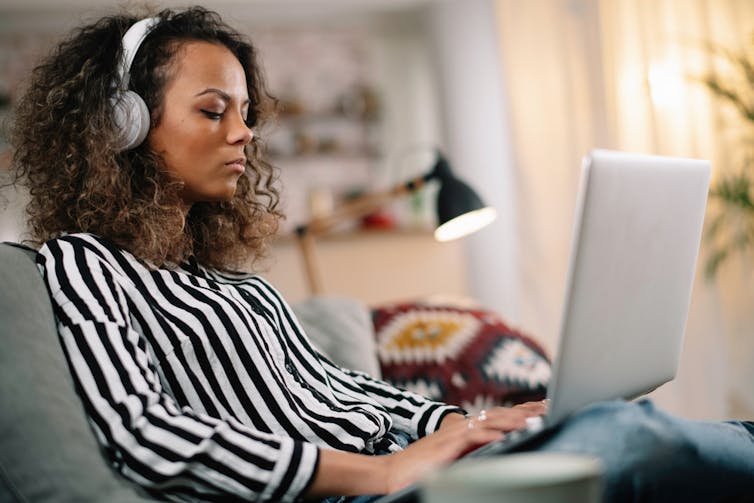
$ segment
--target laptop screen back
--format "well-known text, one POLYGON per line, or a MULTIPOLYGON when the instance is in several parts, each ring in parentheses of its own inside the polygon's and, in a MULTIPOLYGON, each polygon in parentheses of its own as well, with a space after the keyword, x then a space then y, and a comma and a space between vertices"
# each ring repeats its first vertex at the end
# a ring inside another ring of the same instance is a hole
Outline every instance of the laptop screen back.
POLYGON ((677 370, 689 307, 709 184, 710 166, 708 161, 662 157, 597 150, 585 158, 575 221, 558 356, 554 364, 552 381, 547 394, 551 401, 548 421, 556 422, 582 407, 597 401, 638 396, 674 378, 677 370))

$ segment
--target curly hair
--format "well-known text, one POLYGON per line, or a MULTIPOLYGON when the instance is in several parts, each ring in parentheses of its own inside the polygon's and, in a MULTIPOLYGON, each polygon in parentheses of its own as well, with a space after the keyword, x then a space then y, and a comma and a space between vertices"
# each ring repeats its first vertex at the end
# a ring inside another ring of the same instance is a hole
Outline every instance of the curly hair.
MULTIPOLYGON (((168 172, 161 157, 146 142, 131 151, 119 152, 110 102, 123 33, 140 18, 116 14, 79 29, 61 43, 33 71, 26 91, 19 102, 10 135, 14 151, 12 166, 14 182, 28 187, 30 196, 27 212, 34 246, 66 233, 89 232, 109 240, 155 267, 180 263, 190 257, 207 266, 223 270, 239 267, 263 256, 269 241, 276 232, 282 215, 278 210, 277 171, 262 157, 262 143, 258 133, 246 148, 246 170, 238 181, 235 195, 230 201, 195 203, 186 215, 181 208, 182 183, 168 172)), ((183 42, 207 41, 224 45, 234 54, 244 69, 250 102, 247 126, 256 127, 272 114, 276 102, 267 91, 255 48, 243 36, 224 23, 217 14, 197 6, 183 11, 164 10, 156 14, 161 20, 142 42, 132 66, 129 88, 139 94, 148 106, 153 126, 160 121, 165 87, 171 77, 171 65, 183 42)))

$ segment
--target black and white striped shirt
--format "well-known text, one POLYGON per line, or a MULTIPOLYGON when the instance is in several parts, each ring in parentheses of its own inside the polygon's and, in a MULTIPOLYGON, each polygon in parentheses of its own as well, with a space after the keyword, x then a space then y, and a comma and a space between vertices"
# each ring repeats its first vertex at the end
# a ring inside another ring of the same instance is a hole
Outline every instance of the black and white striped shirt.
POLYGON ((172 269, 150 269, 125 250, 91 234, 73 234, 47 242, 37 257, 52 298, 62 344, 91 425, 115 469, 142 486, 176 500, 214 500, 291 501, 301 496, 313 479, 321 448, 367 453, 385 447, 386 433, 395 428, 417 439, 435 430, 446 413, 457 409, 393 387, 364 374, 339 368, 313 348, 286 302, 273 287, 257 276, 221 274, 191 262, 172 269))

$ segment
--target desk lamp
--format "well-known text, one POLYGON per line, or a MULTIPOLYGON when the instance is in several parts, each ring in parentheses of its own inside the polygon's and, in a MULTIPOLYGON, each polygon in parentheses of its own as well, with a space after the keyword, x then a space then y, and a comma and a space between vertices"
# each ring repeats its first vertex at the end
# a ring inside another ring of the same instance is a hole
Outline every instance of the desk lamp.
POLYGON ((342 222, 362 217, 373 212, 391 200, 418 191, 429 181, 436 180, 441 184, 437 195, 436 210, 438 225, 434 232, 435 239, 439 241, 447 241, 459 238, 477 231, 495 220, 496 212, 494 208, 486 206, 473 189, 454 175, 446 158, 438 151, 434 165, 429 172, 381 192, 366 194, 336 207, 331 213, 317 217, 296 228, 296 234, 304 262, 307 284, 312 295, 321 294, 323 290, 321 276, 315 257, 314 246, 316 237, 326 234, 342 222))

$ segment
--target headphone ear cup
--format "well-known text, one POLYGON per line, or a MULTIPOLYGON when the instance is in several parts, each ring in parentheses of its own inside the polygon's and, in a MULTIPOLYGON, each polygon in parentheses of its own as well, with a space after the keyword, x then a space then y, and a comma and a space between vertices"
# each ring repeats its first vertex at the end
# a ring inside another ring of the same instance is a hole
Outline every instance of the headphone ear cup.
POLYGON ((140 145, 146 137, 150 126, 150 118, 148 109, 145 103, 141 97, 133 91, 128 90, 120 92, 111 98, 111 102, 113 111, 113 119, 116 129, 118 137, 116 140, 120 151, 130 150, 140 145))

